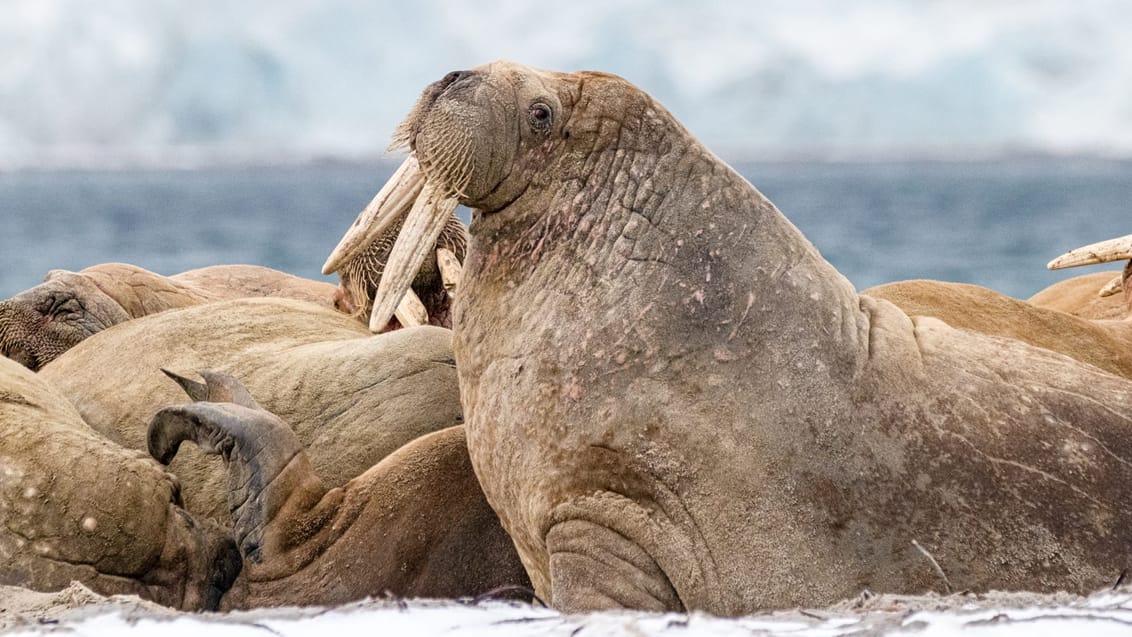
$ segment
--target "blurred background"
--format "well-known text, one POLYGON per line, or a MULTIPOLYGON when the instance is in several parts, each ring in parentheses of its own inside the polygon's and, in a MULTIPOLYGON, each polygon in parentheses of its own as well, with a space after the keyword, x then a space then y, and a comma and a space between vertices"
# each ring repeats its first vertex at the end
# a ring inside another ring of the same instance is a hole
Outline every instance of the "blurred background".
POLYGON ((694 133, 768 195, 857 287, 917 277, 974 282, 1023 298, 1078 271, 1047 273, 1046 261, 1080 244, 1132 232, 1127 212, 1132 192, 1132 4, 1126 0, 808 0, 692 3, 662 0, 414 2, 349 2, 342 0, 99 0, 0 0, 0 299, 38 283, 51 268, 77 269, 105 261, 126 261, 166 274, 217 263, 259 263, 314 278, 327 253, 400 159, 383 154, 391 132, 425 85, 451 71, 502 57, 557 70, 594 69, 620 74, 656 96, 694 133))

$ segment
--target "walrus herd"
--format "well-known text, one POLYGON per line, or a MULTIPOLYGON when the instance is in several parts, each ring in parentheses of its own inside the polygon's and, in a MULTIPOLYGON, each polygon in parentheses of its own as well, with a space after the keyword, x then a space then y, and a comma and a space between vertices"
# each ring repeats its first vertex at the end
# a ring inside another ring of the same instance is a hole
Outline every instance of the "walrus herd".
MULTIPOLYGON (((77 579, 103 593, 127 592, 188 610, 344 602, 372 595, 467 597, 502 594, 542 600, 565 613, 620 608, 740 615, 766 609, 830 604, 862 591, 903 593, 1011 590, 1088 592, 1115 583, 1131 567, 1132 517, 1122 498, 1132 479, 1132 271, 1079 278, 1020 302, 974 286, 914 280, 857 292, 760 192, 702 145, 648 94, 618 76, 594 72, 556 73, 501 61, 449 74, 426 88, 394 138, 410 155, 330 254, 324 271, 341 273, 339 287, 246 268, 236 285, 200 275, 164 277, 119 263, 61 276, 0 305, 0 394, 0 582, 51 591, 77 579), (452 216, 457 204, 474 210, 467 229, 452 216)), ((1050 267, 1132 259, 1128 237, 1069 252, 1050 267)))

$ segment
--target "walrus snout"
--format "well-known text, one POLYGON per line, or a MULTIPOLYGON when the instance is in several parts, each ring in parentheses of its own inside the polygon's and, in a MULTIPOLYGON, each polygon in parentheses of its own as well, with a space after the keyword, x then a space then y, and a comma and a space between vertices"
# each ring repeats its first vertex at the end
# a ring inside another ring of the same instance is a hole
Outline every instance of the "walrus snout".
POLYGON ((423 120, 423 116, 438 100, 441 96, 446 94, 450 96, 472 89, 482 81, 483 77, 481 73, 470 70, 451 71, 440 79, 425 88, 412 115, 407 119, 411 121, 411 133, 405 141, 411 146, 423 120))

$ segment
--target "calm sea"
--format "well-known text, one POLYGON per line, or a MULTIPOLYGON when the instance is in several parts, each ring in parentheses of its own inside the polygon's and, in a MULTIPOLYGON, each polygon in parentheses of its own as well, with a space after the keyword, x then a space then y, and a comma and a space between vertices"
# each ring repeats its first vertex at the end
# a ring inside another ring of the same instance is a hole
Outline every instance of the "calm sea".
MULTIPOLYGON (((1075 159, 943 163, 936 162, 839 164, 781 163, 738 164, 737 168, 781 209, 858 289, 894 280, 925 278, 976 283, 1023 298, 1058 280, 1090 270, 1047 273, 1045 263, 1068 248, 1132 232, 1132 162, 1075 159)), ((317 279, 322 262, 357 214, 393 171, 390 164, 326 164, 289 167, 227 168, 180 171, 19 171, 0 174, 0 299, 37 284, 53 268, 77 270, 100 262, 123 261, 166 274, 209 265, 231 263, 259 264, 317 279)))

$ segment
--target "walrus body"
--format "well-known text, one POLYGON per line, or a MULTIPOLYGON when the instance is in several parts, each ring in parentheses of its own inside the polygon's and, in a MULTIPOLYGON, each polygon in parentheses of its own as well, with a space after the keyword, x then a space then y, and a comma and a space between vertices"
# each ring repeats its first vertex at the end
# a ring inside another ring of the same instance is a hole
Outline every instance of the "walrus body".
POLYGON ((730 616, 764 608, 827 604, 868 590, 902 592, 1004 589, 1088 591, 1117 581, 1132 543, 1132 512, 1126 500, 1132 474, 1132 382, 1021 342, 952 329, 936 319, 910 318, 892 304, 860 295, 764 196, 688 134, 653 98, 618 77, 595 73, 560 74, 499 62, 449 76, 427 89, 402 130, 429 182, 474 209, 468 256, 455 309, 455 348, 472 461, 489 500, 513 538, 539 595, 566 612, 622 607, 662 610, 697 609, 730 616))
POLYGON ((186 609, 215 609, 240 570, 240 557, 235 544, 216 524, 193 521, 181 507, 177 482, 153 461, 115 445, 87 427, 73 407, 41 378, 14 362, 0 358, 0 583, 47 591, 63 589, 76 580, 102 594, 135 594, 168 605, 186 609))
POLYGON ((452 427, 415 439, 340 488, 326 489, 297 438, 284 421, 259 406, 232 376, 205 371, 198 402, 164 409, 156 415, 149 429, 149 449, 156 458, 167 463, 184 440, 192 440, 209 452, 223 455, 227 470, 233 530, 245 560, 241 578, 223 600, 227 608, 292 605, 330 605, 389 594, 408 597, 475 597, 507 587, 524 588, 530 585, 513 545, 484 497, 470 465, 463 427, 452 427))
MULTIPOLYGON (((862 295, 890 301, 910 316, 928 316, 940 319, 952 327, 972 330, 985 334, 1015 339, 1058 352, 1126 378, 1132 378, 1132 320, 1091 320, 1068 313, 1012 298, 980 286, 927 280, 912 280, 885 284, 862 291, 862 295)), ((1100 300, 1095 283, 1090 289, 1091 297, 1100 300)))
MULTIPOLYGON (((298 435, 323 478, 332 488, 352 479, 407 442, 426 433, 460 423, 462 415, 451 348, 451 331, 426 326, 373 337, 359 321, 323 306, 286 299, 240 299, 180 309, 138 319, 95 334, 38 372, 74 404, 90 426, 127 448, 145 450, 148 422, 159 409, 184 401, 183 393, 160 372, 162 368, 183 373, 210 368, 240 376, 260 404, 295 425, 298 435)), ((188 449, 170 467, 183 484, 186 506, 191 512, 220 520, 228 518, 223 473, 219 461, 188 449)))

